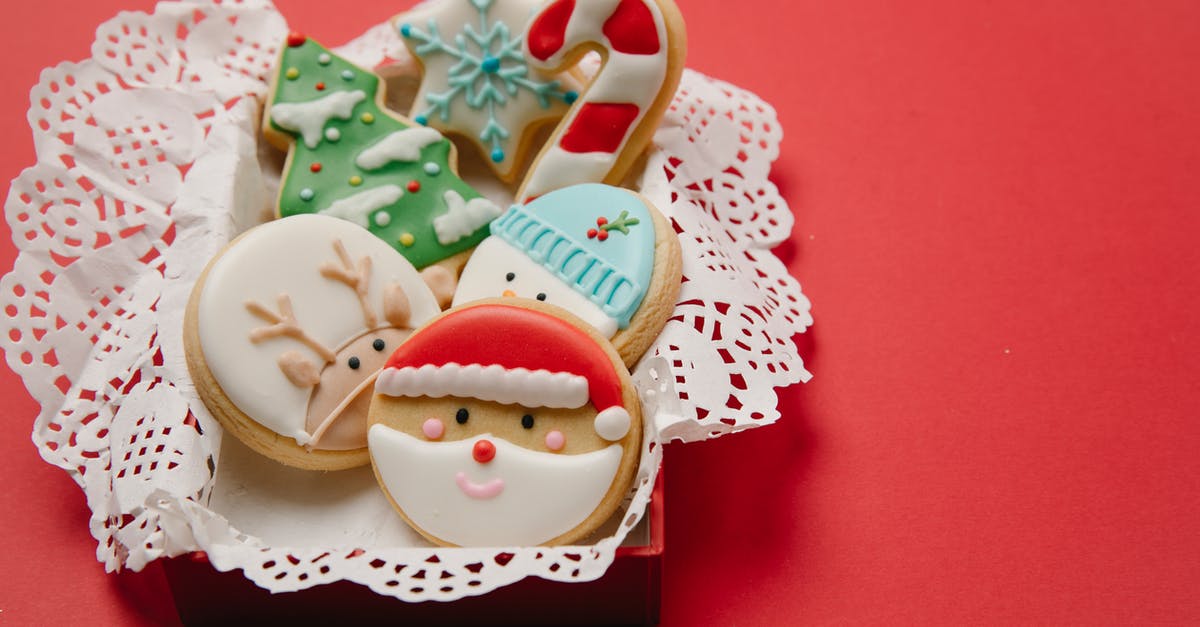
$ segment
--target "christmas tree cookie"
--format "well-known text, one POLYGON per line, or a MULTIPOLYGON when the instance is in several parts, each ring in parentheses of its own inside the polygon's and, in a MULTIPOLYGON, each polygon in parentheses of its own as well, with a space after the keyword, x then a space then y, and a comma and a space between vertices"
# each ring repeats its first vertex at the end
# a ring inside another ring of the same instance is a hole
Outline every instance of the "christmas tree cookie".
POLYGON ((279 216, 314 213, 328 215, 354 222, 386 241, 419 269, 453 257, 452 265, 459 266, 466 253, 488 234, 487 224, 502 211, 457 176, 454 146, 435 130, 408 121, 383 108, 383 86, 378 76, 354 65, 303 35, 291 34, 283 48, 264 122, 265 136, 274 144, 289 151, 278 200, 279 216))

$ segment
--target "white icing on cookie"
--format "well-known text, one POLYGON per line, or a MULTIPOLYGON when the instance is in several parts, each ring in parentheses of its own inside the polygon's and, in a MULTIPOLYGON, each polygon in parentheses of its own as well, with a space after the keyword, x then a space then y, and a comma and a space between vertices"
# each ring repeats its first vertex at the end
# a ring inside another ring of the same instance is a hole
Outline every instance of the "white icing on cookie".
POLYGON ((377 423, 369 429, 368 438, 372 459, 383 486, 402 512, 418 527, 441 540, 463 546, 530 546, 547 542, 578 526, 600 505, 613 482, 622 457, 622 447, 616 444, 589 453, 570 455, 532 451, 488 434, 469 439, 450 442, 427 442, 377 423), (475 462, 471 453, 476 442, 485 439, 495 445, 495 457, 485 464, 475 462))
POLYGON ((452 363, 441 366, 429 364, 418 367, 384 368, 376 383, 376 393, 395 396, 441 398, 447 396, 469 397, 506 404, 519 404, 526 407, 575 408, 581 407, 588 402, 588 382, 584 377, 568 373, 520 368, 507 369, 497 364, 486 365, 476 364, 461 365, 452 363))
POLYGON ((618 321, 603 312, 599 306, 578 292, 544 266, 499 237, 493 236, 487 238, 477 247, 463 270, 451 305, 456 306, 479 299, 503 296, 505 291, 512 291, 515 296, 536 300, 539 294, 546 294, 545 302, 561 307, 578 316, 605 336, 611 338, 618 330, 618 321), (514 275, 511 281, 506 278, 510 272, 514 275))
POLYGON ((295 386, 278 365, 280 356, 291 351, 315 364, 325 364, 325 358, 314 349, 287 337, 274 337, 254 343, 249 339, 253 331, 268 324, 245 307, 251 301, 276 311, 279 295, 287 295, 291 311, 307 336, 334 350, 365 332, 362 305, 355 291, 338 281, 321 276, 322 265, 341 264, 332 242, 339 240, 354 260, 369 256, 372 268, 366 286, 366 302, 375 312, 385 311, 384 294, 386 285, 399 284, 409 302, 412 327, 422 324, 440 311, 435 298, 411 264, 379 238, 349 222, 322 215, 298 215, 269 222, 247 232, 219 256, 209 268, 197 302, 196 329, 207 366, 229 400, 251 418, 275 432, 305 444, 310 436, 305 430, 306 410, 313 389, 295 386))
POLYGON ((404 195, 402 188, 394 184, 387 184, 357 193, 351 196, 335 201, 325 208, 319 211, 320 214, 326 215, 350 221, 364 228, 368 228, 370 224, 369 220, 372 213, 390 205, 395 202, 404 195))
POLYGON ((360 90, 341 92, 334 92, 315 100, 297 103, 276 103, 271 107, 270 116, 273 122, 281 128, 300 133, 307 147, 316 149, 325 133, 325 127, 332 118, 349 119, 353 114, 353 110, 356 105, 366 99, 366 94, 360 90))
POLYGON ((439 244, 448 245, 474 232, 500 215, 503 210, 486 198, 480 197, 465 201, 459 193, 453 190, 447 190, 443 196, 448 208, 447 212, 434 218, 433 225, 439 244))
POLYGON ((360 152, 356 158, 355 163, 360 167, 367 170, 377 169, 391 162, 412 162, 421 159, 421 150, 430 145, 442 141, 442 135, 436 130, 425 127, 410 127, 391 133, 360 152))

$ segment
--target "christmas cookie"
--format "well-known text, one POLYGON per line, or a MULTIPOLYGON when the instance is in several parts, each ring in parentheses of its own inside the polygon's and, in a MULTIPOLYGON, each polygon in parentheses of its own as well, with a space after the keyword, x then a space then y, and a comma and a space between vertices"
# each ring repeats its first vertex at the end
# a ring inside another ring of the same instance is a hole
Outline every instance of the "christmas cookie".
POLYGON ((651 139, 661 117, 671 101, 682 74, 686 49, 686 36, 682 17, 672 0, 552 0, 544 4, 533 17, 525 35, 525 54, 533 67, 552 72, 572 67, 587 51, 599 52, 604 62, 598 72, 533 162, 516 198, 523 201, 572 184, 592 182, 619 184, 651 139))
POLYGON ((372 234, 349 222, 322 215, 296 215, 267 223, 242 234, 209 263, 193 290, 186 313, 184 335, 188 366, 201 398, 224 428, 256 451, 293 467, 332 470, 367 464, 366 417, 376 374, 392 351, 418 326, 440 312, 434 296, 412 264, 372 234))
POLYGON ((434 129, 411 123, 383 108, 383 86, 378 76, 351 64, 305 36, 292 34, 282 50, 264 121, 265 136, 274 144, 289 151, 278 200, 279 216, 315 213, 342 218, 368 230, 403 254, 417 269, 444 261, 456 271, 470 250, 487 235, 487 223, 502 211, 457 177, 454 146, 434 129))
POLYGON ((407 47, 422 66, 422 80, 410 115, 416 122, 469 139, 481 151, 499 178, 512 182, 529 146, 532 133, 545 124, 561 118, 577 97, 578 86, 571 77, 529 67, 523 47, 523 35, 529 19, 542 0, 436 0, 393 20, 407 47))
POLYGON ((675 232, 663 216, 641 196, 625 189, 599 184, 570 186, 547 194, 527 204, 513 206, 490 226, 492 234, 478 246, 464 269, 453 302, 455 306, 485 297, 514 296, 532 299, 563 307, 589 324, 610 340, 626 365, 632 366, 653 342, 672 313, 680 288, 681 274, 680 248, 675 232))
POLYGON ((419 330, 392 354, 378 379, 370 410, 369 444, 373 466, 381 486, 400 514, 427 539, 442 545, 497 546, 569 544, 582 539, 611 516, 631 486, 638 465, 642 442, 642 421, 639 400, 628 373, 611 347, 589 327, 564 310, 534 302, 494 299, 452 309, 419 330))

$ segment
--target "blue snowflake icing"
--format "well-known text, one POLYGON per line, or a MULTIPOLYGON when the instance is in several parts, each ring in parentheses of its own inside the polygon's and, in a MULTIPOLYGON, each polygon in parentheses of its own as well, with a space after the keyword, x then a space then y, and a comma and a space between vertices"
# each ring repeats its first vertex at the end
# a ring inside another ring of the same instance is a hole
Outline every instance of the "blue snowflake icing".
POLYGON ((523 33, 513 35, 506 23, 490 20, 489 11, 495 0, 468 0, 479 13, 479 28, 466 24, 462 32, 454 35, 452 45, 443 38, 434 19, 428 21, 425 30, 406 22, 398 28, 401 35, 418 43, 413 49, 418 58, 443 53, 459 61, 449 69, 447 80, 449 90, 426 93, 427 107, 413 117, 418 124, 427 125, 432 115, 436 115, 444 122, 449 121, 451 104, 460 96, 471 109, 487 109, 488 121, 478 138, 491 148, 490 159, 498 164, 506 158, 505 146, 512 134, 501 122, 495 112, 522 90, 526 90, 536 97, 540 107, 547 110, 556 99, 570 105, 579 97, 576 92, 562 89, 558 80, 544 81, 529 77, 529 68, 522 51, 523 33))

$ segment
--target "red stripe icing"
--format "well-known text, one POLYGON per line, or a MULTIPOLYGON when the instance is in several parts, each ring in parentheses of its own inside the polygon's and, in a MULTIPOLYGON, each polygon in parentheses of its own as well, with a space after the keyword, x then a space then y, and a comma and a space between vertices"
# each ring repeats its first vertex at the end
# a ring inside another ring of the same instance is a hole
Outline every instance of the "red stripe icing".
POLYGON ((617 52, 639 55, 650 55, 659 53, 660 44, 654 17, 646 2, 651 0, 620 0, 618 6, 605 23, 602 32, 608 38, 611 49, 617 52))
POLYGON ((500 365, 507 369, 519 368, 569 373, 587 378, 590 401, 597 410, 623 405, 620 380, 614 365, 606 352, 587 334, 564 320, 539 311, 507 305, 489 304, 470 307, 451 312, 416 333, 398 347, 386 364, 387 368, 420 367, 424 365, 441 366, 452 363, 463 365, 500 365))
POLYGON ((574 120, 563 135, 559 145, 563 150, 574 153, 597 152, 615 153, 622 145, 629 127, 639 115, 639 107, 631 103, 588 103, 583 104, 574 120))
POLYGON ((561 49, 564 44, 567 25, 575 8, 575 0, 557 0, 541 11, 532 22, 526 35, 527 43, 530 53, 539 60, 545 61, 561 49))

